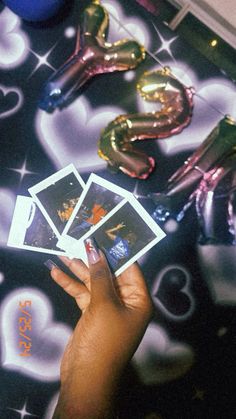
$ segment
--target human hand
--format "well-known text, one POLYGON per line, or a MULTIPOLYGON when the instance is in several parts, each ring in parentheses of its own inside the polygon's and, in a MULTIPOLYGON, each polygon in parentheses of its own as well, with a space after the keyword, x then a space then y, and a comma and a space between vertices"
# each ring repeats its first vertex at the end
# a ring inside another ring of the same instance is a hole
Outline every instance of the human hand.
POLYGON ((122 223, 118 224, 116 228, 119 229, 120 229, 126 226, 124 222, 120 222, 122 223))
POLYGON ((117 385, 124 369, 136 350, 144 334, 152 314, 152 303, 142 274, 137 264, 131 266, 117 278, 113 278, 103 253, 97 249, 94 242, 88 239, 86 246, 89 263, 89 269, 81 260, 61 258, 65 265, 83 282, 78 282, 57 268, 53 268, 51 272, 52 278, 70 295, 74 297, 82 313, 81 317, 67 346, 61 362, 61 390, 58 404, 54 418, 76 418, 103 419, 113 417, 112 412, 113 400, 117 389, 117 385))

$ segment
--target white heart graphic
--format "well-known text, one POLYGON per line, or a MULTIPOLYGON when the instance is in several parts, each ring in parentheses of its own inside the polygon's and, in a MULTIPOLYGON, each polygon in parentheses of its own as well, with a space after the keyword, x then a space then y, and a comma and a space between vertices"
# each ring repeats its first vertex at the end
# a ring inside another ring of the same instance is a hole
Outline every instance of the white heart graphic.
POLYGON ((59 393, 56 393, 52 398, 43 417, 43 419, 52 419, 53 417, 54 412, 58 401, 59 395, 59 393))
POLYGON ((0 68, 13 68, 19 66, 25 59, 28 54, 29 50, 29 39, 25 32, 20 29, 21 20, 9 9, 5 7, 0 15, 0 26, 1 30, 0 35, 0 68))
POLYGON ((14 107, 5 111, 5 112, 0 113, 0 119, 6 118, 15 113, 20 109, 23 103, 23 94, 21 90, 16 87, 7 87, 0 84, 0 92, 3 92, 3 97, 5 97, 10 93, 15 93, 17 96, 17 102, 14 107))
POLYGON ((186 373, 191 367, 194 361, 194 354, 193 350, 189 345, 179 342, 171 341, 164 330, 152 322, 147 329, 142 341, 132 360, 134 366, 144 384, 150 385, 168 382, 180 377, 186 373))
POLYGON ((2 359, 2 364, 4 368, 17 371, 41 381, 54 381, 59 379, 60 362, 66 345, 72 332, 71 328, 61 323, 54 323, 51 303, 45 295, 37 289, 31 288, 21 288, 9 294, 2 303, 1 312, 2 359), (23 303, 26 301, 31 301, 31 306, 26 305, 23 310, 27 311, 31 316, 31 330, 24 331, 25 338, 20 335, 19 325, 23 325, 25 321, 18 320, 23 317, 29 320, 29 315, 25 315, 19 306, 19 302, 23 303), (24 346, 20 347, 20 341, 33 344, 30 350, 31 356, 23 356, 19 355, 24 351, 24 346))
POLYGON ((2 284, 4 282, 5 278, 4 273, 2 272, 0 272, 0 284, 2 284))
POLYGON ((190 317, 193 313, 195 308, 195 302, 194 298, 192 294, 191 285, 191 275, 186 268, 182 266, 177 264, 172 264, 174 265, 169 265, 164 267, 158 274, 156 279, 153 285, 151 295, 152 293, 153 301, 157 308, 167 317, 171 318, 176 321, 181 321, 185 320, 190 317), (182 273, 185 279, 185 285, 177 290, 176 289, 177 296, 179 292, 185 294, 188 299, 189 303, 189 307, 188 311, 183 314, 175 315, 169 311, 163 304, 161 300, 158 297, 158 291, 161 284, 165 275, 173 270, 177 270, 182 273))
POLYGON ((104 1, 102 4, 104 8, 108 11, 110 23, 109 24, 109 31, 108 38, 109 42, 114 42, 120 39, 125 38, 131 39, 132 38, 136 39, 141 45, 145 45, 145 48, 149 48, 151 43, 150 36, 150 32, 144 20, 134 16, 128 18, 123 11, 121 6, 118 2, 114 1, 104 1))
POLYGON ((97 143, 102 129, 112 120, 117 116, 125 112, 121 109, 114 106, 101 107, 96 110, 91 109, 86 99, 82 96, 75 101, 67 108, 62 111, 56 110, 53 114, 49 114, 43 111, 39 110, 36 116, 36 129, 39 139, 47 154, 52 160, 58 169, 72 163, 82 172, 96 170, 106 167, 106 163, 97 155, 98 149, 97 143))
POLYGON ((9 189, 1 188, 0 189, 0 215, 1 213, 0 222, 0 245, 1 247, 6 246, 8 238, 11 222, 14 210, 16 197, 9 189))

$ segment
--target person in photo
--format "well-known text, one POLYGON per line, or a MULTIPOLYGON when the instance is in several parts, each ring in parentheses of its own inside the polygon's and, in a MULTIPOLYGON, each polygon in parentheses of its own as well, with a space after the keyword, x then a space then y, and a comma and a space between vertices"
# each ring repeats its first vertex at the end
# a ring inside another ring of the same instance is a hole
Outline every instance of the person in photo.
POLYGON ((57 213, 60 219, 63 223, 67 222, 71 216, 72 213, 77 201, 78 201, 79 197, 78 199, 73 198, 75 199, 70 199, 65 202, 63 202, 61 210, 57 210, 57 213))
POLYGON ((91 208, 85 207, 83 204, 77 216, 76 217, 71 229, 69 233, 74 238, 78 239, 84 235, 89 229, 95 225, 104 218, 104 216, 108 213, 110 205, 109 203, 105 203, 103 199, 98 198, 93 204, 91 208), (75 225, 73 228, 74 223, 75 225))
POLYGON ((121 233, 126 227, 125 222, 120 222, 116 226, 105 231, 105 233, 108 237, 113 243, 112 243, 111 247, 107 248, 102 248, 105 254, 109 264, 112 269, 116 269, 125 259, 129 259, 131 255, 133 246, 134 246, 137 240, 137 235, 133 231, 129 231, 123 234, 121 233))

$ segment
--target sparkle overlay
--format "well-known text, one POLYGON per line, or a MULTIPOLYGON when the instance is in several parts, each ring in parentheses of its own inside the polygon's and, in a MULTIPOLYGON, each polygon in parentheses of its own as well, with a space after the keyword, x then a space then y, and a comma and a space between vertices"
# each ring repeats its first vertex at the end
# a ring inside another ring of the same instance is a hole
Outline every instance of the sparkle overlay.
POLYGON ((8 407, 8 409, 16 412, 19 413, 20 417, 20 419, 24 419, 26 416, 37 417, 38 417, 37 415, 33 414, 28 411, 27 410, 27 402, 26 400, 22 408, 20 409, 16 409, 8 407))
POLYGON ((25 176, 28 175, 33 175, 38 173, 31 171, 30 172, 27 168, 26 162, 27 164, 27 160, 26 157, 21 167, 19 168, 8 168, 8 170, 15 171, 13 172, 19 173, 20 177, 20 183, 21 183, 25 176))

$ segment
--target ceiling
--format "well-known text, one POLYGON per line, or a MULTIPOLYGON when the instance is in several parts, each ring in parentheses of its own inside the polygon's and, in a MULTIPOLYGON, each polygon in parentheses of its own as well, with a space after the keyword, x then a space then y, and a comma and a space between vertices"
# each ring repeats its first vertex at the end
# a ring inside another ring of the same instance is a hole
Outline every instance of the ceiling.
POLYGON ((179 11, 173 19, 168 25, 174 30, 178 25, 188 13, 192 14, 208 27, 219 36, 232 47, 236 49, 236 4, 235 0, 188 0, 167 0, 171 3, 178 8, 179 11))

